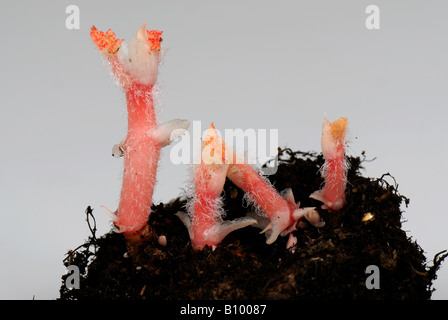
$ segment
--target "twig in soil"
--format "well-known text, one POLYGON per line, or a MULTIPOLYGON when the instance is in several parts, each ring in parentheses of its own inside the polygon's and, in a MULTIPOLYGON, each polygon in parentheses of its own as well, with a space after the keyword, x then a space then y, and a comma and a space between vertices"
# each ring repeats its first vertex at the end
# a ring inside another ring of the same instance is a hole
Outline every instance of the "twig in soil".
POLYGON ((448 257, 448 253, 447 250, 443 250, 435 255, 433 261, 433 266, 429 268, 428 273, 430 279, 436 279, 436 273, 440 267, 445 258, 448 257))
POLYGON ((363 156, 363 160, 362 158, 361 162, 372 162, 376 160, 378 158, 376 157, 375 157, 369 160, 367 160, 366 153, 365 151, 362 151, 361 154, 363 156))
POLYGON ((394 191, 396 195, 406 202, 405 203, 405 204, 407 208, 410 202, 410 199, 398 193, 398 187, 399 185, 394 177, 393 177, 389 172, 385 173, 379 178, 375 180, 382 185, 380 186, 384 187, 384 183, 386 185, 386 189, 389 190, 394 191), (392 178, 394 182, 394 184, 393 186, 383 178, 387 176, 388 176, 392 178))
POLYGON ((86 256, 90 256, 91 255, 90 250, 90 246, 93 245, 94 247, 94 253, 92 254, 96 254, 97 250, 97 246, 96 241, 97 241, 96 234, 97 229, 96 226, 96 220, 93 214, 93 209, 89 206, 88 206, 85 211, 86 217, 86 221, 87 223, 92 236, 89 237, 88 241, 86 241, 86 243, 80 245, 74 249, 69 251, 65 254, 68 255, 64 258, 63 262, 69 262, 68 264, 71 264, 70 260, 71 261, 73 257, 77 252, 80 248, 85 248, 84 252, 86 256), (93 225, 92 227, 91 220, 93 220, 93 225))
POLYGON ((96 220, 94 216, 93 215, 93 209, 89 206, 88 206, 85 211, 86 215, 86 221, 91 232, 93 241, 96 241, 96 230, 97 232, 96 224, 96 220), (90 223, 90 217, 93 221, 93 229, 90 223))

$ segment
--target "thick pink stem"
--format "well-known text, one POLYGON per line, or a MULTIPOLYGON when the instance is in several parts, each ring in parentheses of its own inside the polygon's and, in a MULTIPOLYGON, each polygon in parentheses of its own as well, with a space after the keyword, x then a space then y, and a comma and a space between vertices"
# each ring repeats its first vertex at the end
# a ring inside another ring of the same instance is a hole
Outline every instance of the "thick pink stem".
POLYGON ((208 165, 201 164, 198 169, 199 171, 195 179, 195 196, 193 208, 194 215, 191 226, 191 233, 193 247, 196 249, 200 249, 207 245, 211 247, 216 246, 222 239, 216 237, 212 234, 209 234, 220 220, 219 211, 220 208, 218 203, 225 181, 225 173, 227 169, 224 165, 217 165, 215 169, 218 172, 214 172, 208 165), (220 171, 224 171, 224 175, 216 174, 220 171))
POLYGON ((119 229, 127 238, 137 237, 145 232, 150 211, 155 182, 159 156, 160 156, 160 145, 146 133, 156 125, 156 119, 154 109, 152 94, 152 86, 147 86, 139 84, 135 84, 125 89, 127 102, 128 116, 128 130, 126 139, 123 147, 124 151, 124 162, 123 181, 117 219, 115 222, 119 229))
POLYGON ((288 205, 284 198, 279 194, 268 184, 260 176, 249 164, 231 164, 227 175, 238 187, 248 192, 268 218, 272 219, 276 212, 284 210, 289 210, 288 205))
POLYGON ((345 205, 345 199, 346 177, 346 166, 344 160, 344 153, 342 149, 342 152, 335 158, 328 160, 326 171, 326 184, 324 189, 325 197, 330 203, 334 204, 333 207, 334 210, 338 210, 345 205))
POLYGON ((284 198, 269 184, 248 164, 230 164, 227 177, 240 188, 244 190, 250 195, 266 216, 270 219, 271 223, 267 229, 268 232, 267 244, 273 243, 282 232, 293 230, 298 219, 294 214, 299 208, 292 198, 288 201, 284 198))

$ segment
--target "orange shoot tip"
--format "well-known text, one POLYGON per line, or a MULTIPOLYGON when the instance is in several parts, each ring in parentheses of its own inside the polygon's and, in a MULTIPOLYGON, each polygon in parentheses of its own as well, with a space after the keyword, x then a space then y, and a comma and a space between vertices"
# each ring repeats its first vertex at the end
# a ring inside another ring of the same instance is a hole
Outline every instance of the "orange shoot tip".
POLYGON ((205 138, 205 145, 208 145, 215 142, 218 138, 217 132, 213 124, 213 122, 208 130, 207 130, 205 138))
POLYGON ((146 30, 147 36, 151 44, 151 48, 149 49, 159 51, 161 47, 161 43, 163 40, 161 36, 163 32, 164 31, 154 30, 150 30, 152 31, 146 30))
POLYGON ((90 34, 91 38, 101 51, 105 51, 112 54, 116 53, 119 49, 123 40, 121 39, 117 39, 115 33, 110 29, 106 32, 99 31, 95 26, 92 26, 90 34))
POLYGON ((334 139, 338 140, 342 138, 343 138, 344 135, 346 131, 347 123, 347 118, 341 117, 341 118, 337 120, 330 124, 330 132, 334 139))

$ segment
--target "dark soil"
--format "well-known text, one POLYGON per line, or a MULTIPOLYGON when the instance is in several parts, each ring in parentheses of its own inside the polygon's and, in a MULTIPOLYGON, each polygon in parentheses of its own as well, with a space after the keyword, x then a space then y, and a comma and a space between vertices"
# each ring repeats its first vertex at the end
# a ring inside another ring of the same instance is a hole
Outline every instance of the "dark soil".
MULTIPOLYGON (((363 152, 362 157, 349 157, 350 168, 348 174, 347 205, 338 212, 319 211, 326 222, 325 228, 318 229, 310 225, 293 233, 299 239, 294 250, 286 250, 287 237, 281 237, 273 244, 267 245, 259 229, 249 227, 230 233, 214 251, 208 248, 198 251, 191 247, 187 230, 175 213, 185 210, 186 199, 178 198, 168 203, 155 205, 148 222, 153 234, 140 248, 128 248, 122 235, 111 232, 97 239, 95 232, 94 219, 90 206, 86 211, 90 229, 92 234, 86 242, 74 250, 68 252, 63 264, 78 266, 81 274, 80 289, 66 289, 65 282, 67 275, 63 275, 60 296, 60 300, 115 299, 125 300, 258 299, 350 299, 376 300, 430 299, 433 290, 432 285, 442 261, 448 255, 445 250, 436 255, 429 266, 423 250, 402 228, 402 209, 409 204, 409 200, 398 193, 398 184, 388 172, 379 178, 365 178, 360 173, 365 156, 363 152), (379 289, 367 289, 366 284, 366 268, 371 264, 379 267, 379 289), (164 234, 167 239, 167 246, 158 245, 157 237, 164 234), (366 213, 371 213, 374 217, 366 222, 362 220, 366 213)), ((298 152, 279 150, 279 166, 276 174, 268 177, 278 191, 292 188, 296 201, 300 200, 302 207, 313 206, 320 207, 321 203, 309 198, 310 194, 321 187, 323 181, 318 172, 324 161, 321 154, 298 152)), ((244 216, 251 209, 243 202, 243 192, 227 180, 225 187, 224 201, 228 219, 244 216)))

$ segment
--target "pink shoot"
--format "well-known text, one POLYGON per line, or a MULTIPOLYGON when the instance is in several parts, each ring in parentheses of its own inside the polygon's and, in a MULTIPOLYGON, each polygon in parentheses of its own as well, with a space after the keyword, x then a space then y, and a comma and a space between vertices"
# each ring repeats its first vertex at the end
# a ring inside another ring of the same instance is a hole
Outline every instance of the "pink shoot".
POLYGON ((245 217, 230 221, 224 221, 223 218, 222 200, 221 195, 225 183, 228 166, 225 162, 226 149, 223 141, 218 135, 213 122, 203 141, 201 163, 196 165, 194 173, 194 197, 188 202, 188 214, 180 212, 176 214, 182 221, 188 229, 192 244, 195 249, 201 249, 208 246, 214 249, 230 232, 257 223, 255 219, 245 217))
POLYGON ((325 118, 322 130, 322 137, 321 141, 323 154, 325 159, 325 164, 321 170, 322 176, 325 180, 325 184, 323 189, 316 191, 309 196, 312 198, 318 200, 324 203, 321 207, 324 209, 339 210, 346 204, 345 191, 347 180, 346 174, 347 172, 347 165, 345 157, 345 151, 347 123, 347 118, 341 118, 331 123, 325 118))
POLYGON ((293 194, 291 189, 286 189, 281 196, 269 182, 265 179, 250 165, 244 163, 242 164, 236 163, 230 165, 227 175, 230 180, 236 185, 247 192, 246 197, 250 199, 266 216, 270 220, 268 221, 262 217, 258 217, 260 227, 264 228, 263 233, 266 232, 267 239, 266 243, 271 244, 277 239, 279 235, 285 235, 290 234, 289 246, 293 242, 291 232, 295 230, 299 220, 305 218, 317 226, 321 227, 323 223, 314 208, 299 208, 300 204, 295 202, 293 194))
POLYGON ((91 33, 91 38, 108 61, 116 78, 123 88, 126 96, 128 116, 127 136, 123 142, 113 147, 112 154, 117 157, 124 156, 123 180, 120 200, 117 213, 104 208, 109 215, 114 219, 114 223, 120 232, 124 234, 128 242, 135 243, 141 242, 148 229, 147 221, 149 216, 153 193, 156 180, 156 174, 161 148, 168 144, 188 128, 189 124, 187 120, 174 120, 158 125, 154 108, 153 87, 157 80, 160 49, 162 31, 148 31, 145 24, 138 30, 136 38, 131 40, 129 47, 122 40, 118 40, 112 31, 102 32, 92 26, 91 33))

